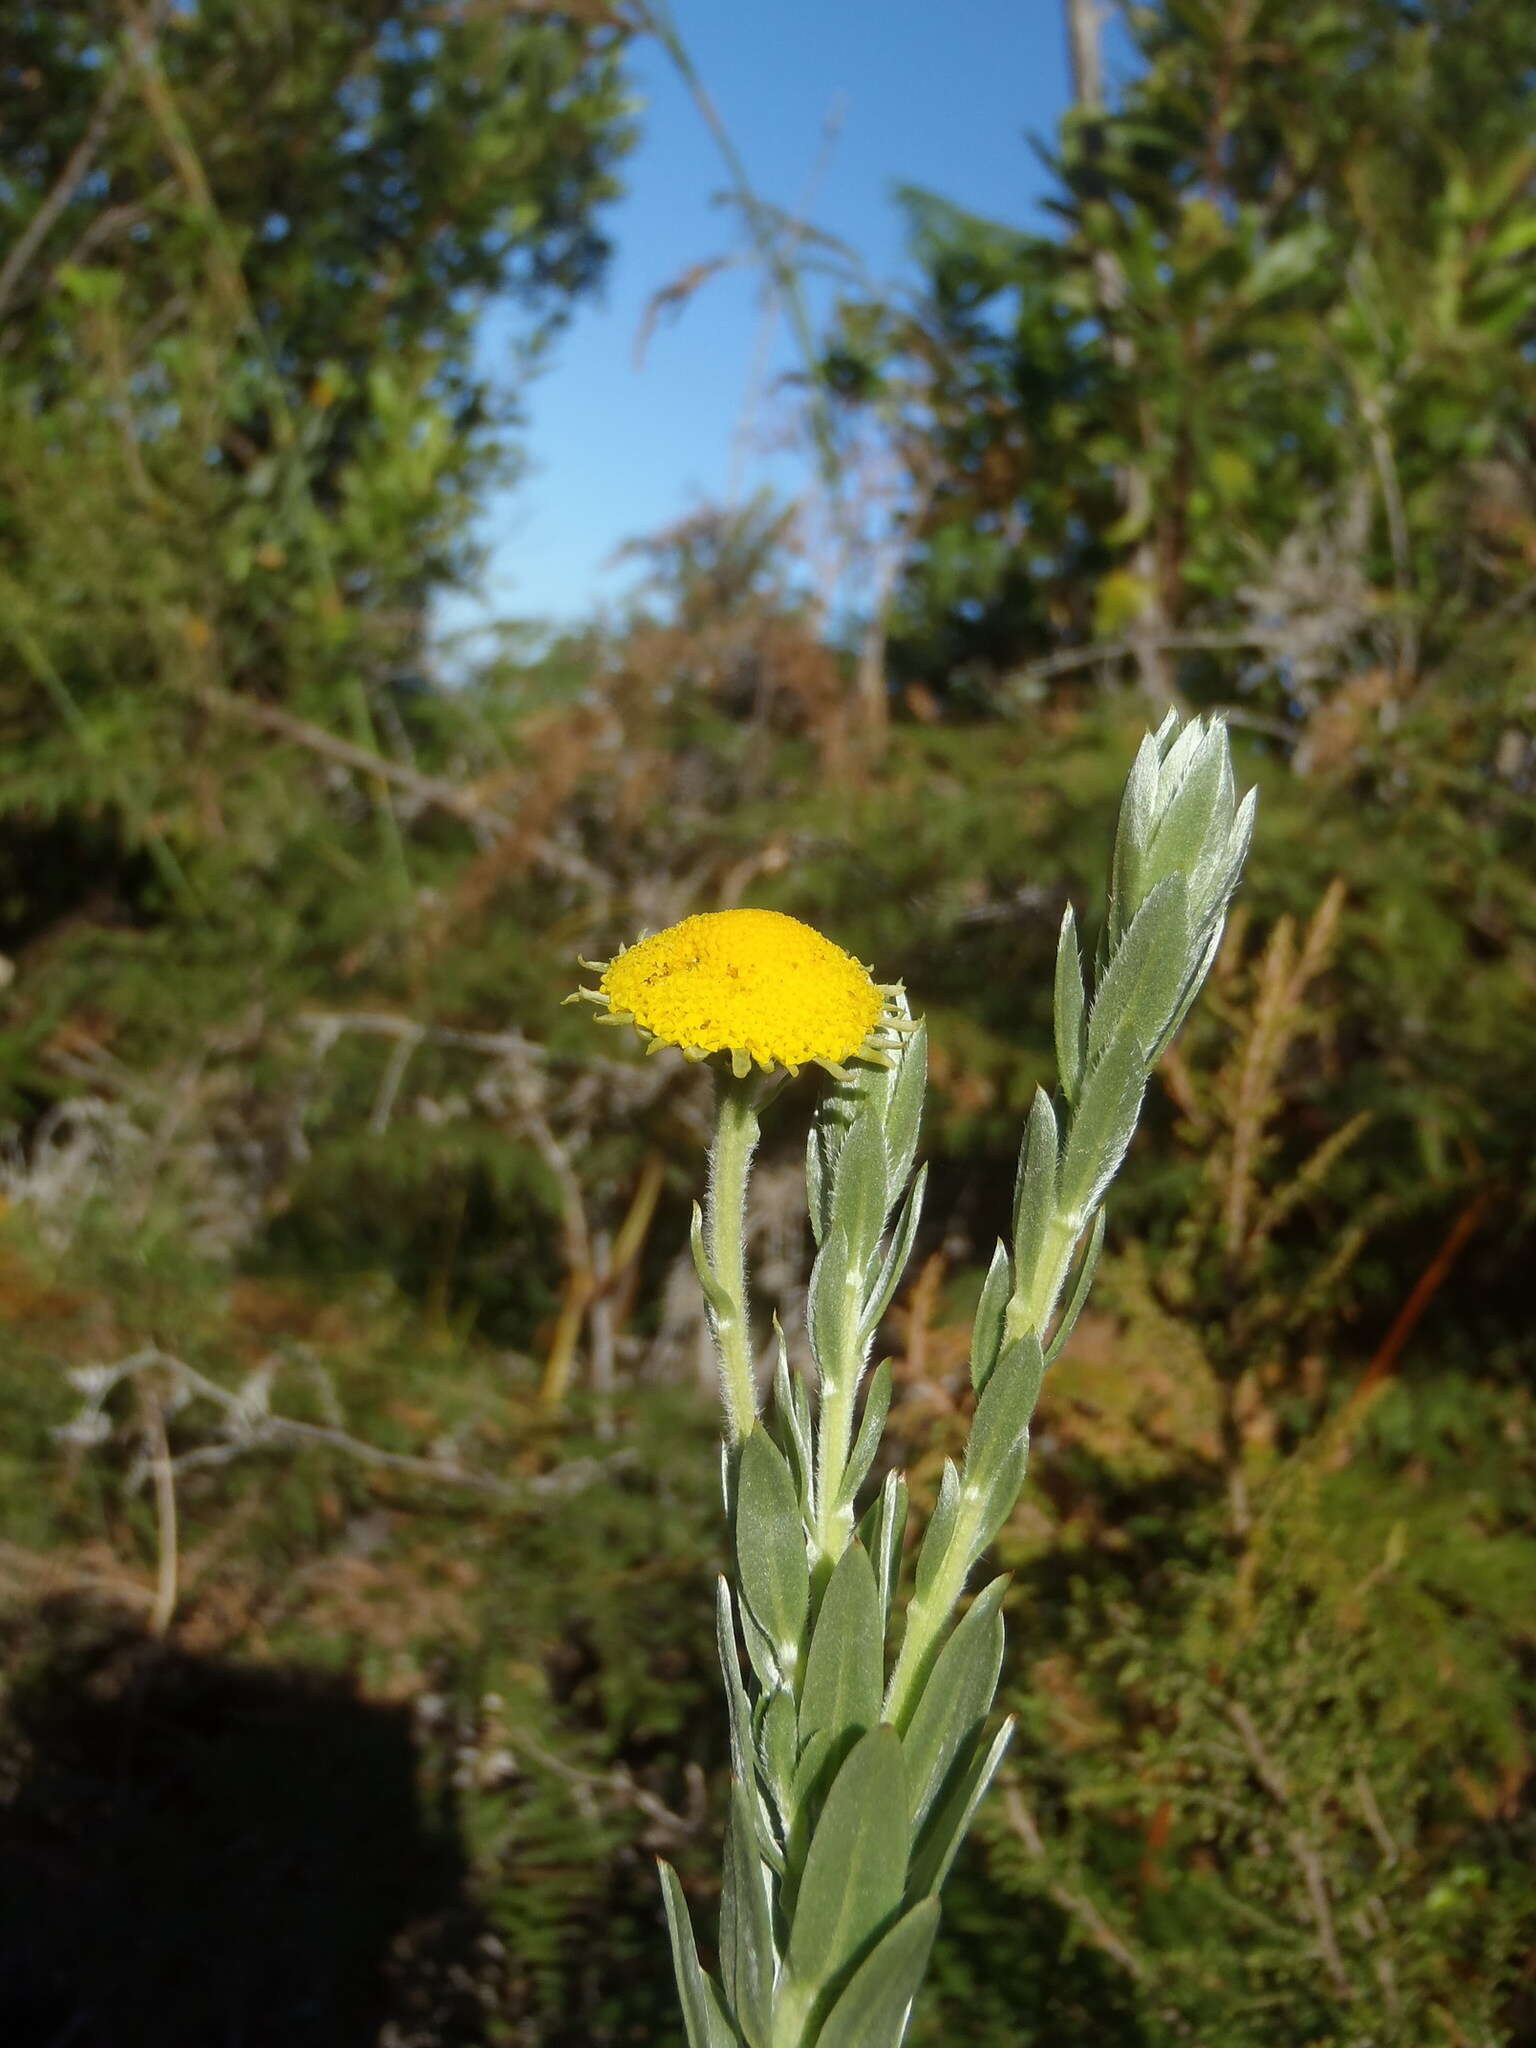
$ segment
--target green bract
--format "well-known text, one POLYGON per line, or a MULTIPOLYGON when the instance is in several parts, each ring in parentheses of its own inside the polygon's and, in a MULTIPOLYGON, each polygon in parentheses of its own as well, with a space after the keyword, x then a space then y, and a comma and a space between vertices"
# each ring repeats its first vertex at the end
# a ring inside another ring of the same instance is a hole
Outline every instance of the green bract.
POLYGON ((1253 797, 1238 805, 1224 728, 1171 717, 1144 742, 1128 780, 1114 847, 1107 917, 1089 1001, 1070 908, 1062 922, 1054 993, 1059 1099, 1038 1092, 1023 1135, 1009 1240, 998 1242, 977 1309, 970 1356, 976 1404, 962 1465, 947 1464, 905 1598, 900 1590, 907 1487, 893 1471, 860 1515, 860 1492, 877 1456, 891 1392, 888 1366, 867 1370, 873 1343, 915 1239, 924 1175, 914 1169, 926 1072, 926 1039, 898 996, 889 1065, 860 1068, 821 1096, 807 1150, 808 1209, 817 1250, 808 1293, 808 1328, 819 1380, 816 1402, 788 1365, 781 1337, 768 1415, 757 1416, 741 1258, 741 1207, 757 1122, 756 1082, 724 1073, 708 1204, 694 1227, 694 1253, 721 1356, 727 1407, 726 1503, 734 1537, 736 1592, 721 1581, 717 1621, 733 1766, 715 1975, 701 1965, 676 1874, 663 1865, 664 1892, 685 2023, 693 2048, 899 2048, 938 1922, 937 1892, 1007 1747, 1011 1727, 990 1725, 1003 1654, 1005 1577, 992 1580, 956 1619, 972 1572, 1015 1506, 1025 1477, 1030 1421, 1044 1380, 1083 1307, 1104 1233, 1103 1200, 1134 1133, 1149 1074, 1193 1002, 1214 958, 1251 833, 1253 797))

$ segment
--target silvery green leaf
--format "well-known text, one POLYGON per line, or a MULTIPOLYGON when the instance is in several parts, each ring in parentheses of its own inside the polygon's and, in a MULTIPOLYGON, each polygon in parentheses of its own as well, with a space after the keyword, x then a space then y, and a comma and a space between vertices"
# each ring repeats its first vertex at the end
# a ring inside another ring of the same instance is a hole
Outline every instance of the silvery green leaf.
POLYGON ((731 1319, 734 1315, 734 1304, 729 1293, 717 1278, 707 1256, 703 1235, 703 1214, 699 1203, 694 1202, 690 1230, 690 1247, 697 1277, 709 1308, 716 1319, 731 1319))
POLYGON ((1213 734, 1219 738, 1221 730, 1198 716, 1180 726, 1176 715, 1172 724, 1166 717, 1155 736, 1160 755, 1160 768, 1157 809, 1159 828, 1187 780, 1207 763, 1212 750, 1213 734))
POLYGON ((1038 1333, 1027 1330, 1018 1339, 1004 1344, 994 1370, 978 1400, 966 1449, 964 1478, 967 1489, 990 1492, 999 1476, 1013 1467, 1016 1451, 1030 1423, 1046 1368, 1038 1333))
POLYGON ((755 1425, 746 1439, 741 1454, 735 1536, 739 1585, 745 1606, 769 1640, 781 1671, 790 1679, 797 1671, 809 1600, 809 1572, 799 1498, 788 1463, 760 1422, 755 1425))
POLYGON ((909 1190, 886 1250, 878 1276, 861 1309, 859 1349, 862 1353, 871 1342, 895 1292, 910 1255, 916 1231, 927 1178, 926 1164, 918 1173, 909 1190))
POLYGON ((1200 869, 1207 847, 1226 841, 1237 803, 1226 729, 1197 720, 1186 727, 1163 762, 1159 811, 1148 852, 1148 881, 1181 872, 1191 877, 1200 869))
POLYGON ((808 1506, 814 1465, 808 1411, 797 1397, 798 1381, 790 1373, 784 1334, 776 1314, 773 1320, 776 1349, 774 1384, 774 1414, 776 1439, 789 1457, 803 1508, 808 1506))
POLYGON ((733 1775, 746 1790, 757 1830, 759 1852, 774 1869, 782 1873, 783 1859, 773 1832, 771 1817, 760 1793, 751 1707, 743 1684, 735 1638, 734 1611, 729 1585, 722 1576, 717 1582, 716 1635, 727 1699, 728 1719, 733 1775))
MULTIPOLYGON (((846 1736, 839 1742, 831 1729, 823 1728, 811 1735, 803 1746, 794 1771, 790 1792, 790 1817, 787 1830, 789 1868, 794 1872, 802 1870, 810 1835, 824 1799, 828 1784, 848 1752, 852 1740, 846 1736)), ((782 1902, 786 1916, 792 1918, 793 1902, 791 1897, 782 1902)))
POLYGON ((784 1679, 772 1641, 755 1620, 744 1601, 739 1610, 742 1637, 751 1666, 761 1688, 766 1692, 772 1692, 784 1679))
POLYGON ((818 2048, 901 2048, 910 2009, 920 1988, 939 1919, 939 1903, 929 1896, 911 1908, 882 1937, 860 1965, 837 2000, 817 2037, 818 2048))
POLYGON ((934 1894, 940 1889, 971 1821, 1004 1756, 1012 1736, 1014 1721, 1010 1716, 989 1745, 979 1740, 968 1767, 954 1775, 932 1813, 914 1850, 907 1895, 915 1898, 934 1894))
POLYGON ((1141 901, 1140 873, 1156 816, 1159 773, 1159 746, 1151 734, 1144 737, 1126 782, 1112 856, 1108 914, 1101 949, 1107 952, 1117 945, 1141 901))
POLYGON ((722 1502, 725 1519, 728 1526, 735 1526, 737 1465, 732 1446, 728 1441, 722 1441, 720 1448, 720 1473, 722 1502))
POLYGON ((870 1379, 857 1434, 845 1468, 836 1507, 851 1506, 872 1464, 879 1446, 890 1405, 892 1380, 889 1361, 882 1361, 870 1379))
POLYGON ((1228 868, 1224 883, 1224 894, 1229 895, 1235 887, 1250 845, 1255 821, 1258 793, 1256 787, 1246 793, 1237 810, 1229 836, 1226 852, 1228 868))
POLYGON ((859 1527, 859 1534, 870 1557, 875 1574, 882 1614, 888 1618, 894 1592, 906 1526, 908 1497, 906 1482, 900 1473, 894 1470, 887 1473, 880 1495, 867 1511, 859 1527))
POLYGON ((1007 1249, 999 1239, 986 1277, 973 1322, 970 1355, 972 1384, 978 1393, 983 1389, 996 1361, 1002 1338, 1006 1306, 1013 1289, 1012 1267, 1007 1249))
MULTIPOLYGON (((896 1061, 884 1117, 886 1141, 890 1164, 890 1187, 893 1194, 903 1186, 911 1172, 919 1138, 927 1071, 927 1025, 921 1021, 914 1032, 903 1034, 903 1045, 893 1055, 896 1061)), ((904 999, 897 998, 902 1015, 908 1013, 904 999)))
POLYGON ((804 1379, 797 1373, 790 1375, 791 1402, 797 1439, 804 1446, 809 1447, 812 1442, 811 1412, 808 1394, 804 1379))
POLYGON ((830 1204, 837 1160, 848 1133, 860 1109, 862 1099, 856 1082, 834 1083, 824 1088, 818 1098, 807 1143, 807 1182, 808 1204, 816 1244, 822 1243, 831 1225, 830 1204))
POLYGON ((1102 1205, 1095 1214, 1086 1245, 1078 1260, 1066 1305, 1045 1353, 1046 1366, 1054 1363, 1069 1339, 1089 1295, 1104 1239, 1106 1215, 1102 1205))
POLYGON ((1013 1209, 1013 1264, 1017 1288, 1026 1289, 1031 1286, 1045 1242, 1057 1215, 1058 1135, 1055 1115, 1045 1091, 1037 1087, 1021 1145, 1013 1209))
MULTIPOLYGON (((1030 1441, 1027 1427, 984 1477, 976 1480, 974 1504, 967 1525, 965 1554, 961 1562, 965 1576, 994 1540, 1014 1511, 1026 1479, 1030 1441)), ((969 1480, 965 1491, 972 1492, 969 1480)))
POLYGON ((946 1459, 935 1508, 923 1538, 916 1570, 916 1590, 919 1595, 926 1591, 941 1563, 948 1548, 957 1515, 960 1489, 959 1474, 952 1460, 946 1459))
POLYGON ((1059 1081, 1063 1098, 1069 1105, 1075 1101, 1080 1086, 1085 1056, 1085 1019, 1086 999, 1074 913, 1070 903, 1064 912, 1058 941, 1054 989, 1054 1032, 1059 1081))
POLYGON ((716 1987, 699 1963, 684 1895, 675 1871, 664 1860, 658 1863, 668 1924, 676 1980, 690 2048, 739 2048, 738 2038, 725 2013, 716 1987))
POLYGON ((1004 1629, 1000 1609, 1009 1581, 1002 1575, 980 1593, 947 1640, 924 1685, 914 1713, 903 1736, 914 1839, 960 1752, 973 1744, 993 1705, 1004 1650, 1004 1629))
POLYGON ((716 1625, 717 1647, 727 1699, 733 1773, 743 1784, 750 1785, 755 1781, 756 1761, 751 1725, 751 1711, 741 1674, 734 1622, 734 1609, 728 1581, 721 1575, 717 1580, 716 1625))
POLYGON ((905 1883, 908 1843, 906 1820, 907 1792, 900 1740, 894 1728, 882 1723, 860 1737, 836 1774, 812 1835, 797 1899, 789 1941, 788 1963, 791 1976, 801 1988, 814 1993, 858 1959, 861 1950, 899 1908, 905 1883))
POLYGON ((884 1624, 875 1577, 865 1548, 857 1540, 846 1548, 831 1574, 813 1630, 799 1705, 799 1733, 802 1744, 817 1730, 828 1729, 836 1742, 849 1730, 870 1728, 879 1719, 884 1679, 884 1624))
POLYGON ((1086 1220, 1118 1170, 1135 1130, 1146 1083, 1146 1070, 1140 1046, 1128 1035, 1114 1039, 1087 1078, 1064 1145, 1058 1195, 1063 1214, 1086 1220))
POLYGON ((1147 1063, 1150 1070, 1173 1041, 1199 994, 1220 950, 1225 924, 1224 917, 1212 929, 1201 956, 1196 963, 1180 1000, 1163 1033, 1149 1051, 1147 1063))
POLYGON ((861 1273, 872 1262, 884 1229, 886 1217, 897 1190, 892 1184, 883 1128, 871 1105, 863 1108, 845 1139, 836 1162, 828 1211, 832 1227, 842 1231, 852 1261, 861 1273))
POLYGON ((824 1380, 836 1384, 843 1372, 856 1373, 860 1359, 857 1343, 862 1275, 851 1263, 845 1232, 840 1221, 830 1229, 813 1264, 807 1296, 807 1329, 813 1353, 824 1380))
POLYGON ((793 1812, 791 1793, 798 1751, 797 1717, 793 1693, 786 1687, 781 1687, 759 1703, 757 1715, 757 1750, 764 1776, 786 1829, 793 1812))
POLYGON ((739 1781, 733 1781, 725 1838, 720 1919, 719 1961, 726 2002, 749 2048, 768 2048, 776 1960, 771 1929, 768 1887, 756 1846, 756 1830, 747 1795, 739 1781))
POLYGON ((1193 943, 1188 884, 1183 874, 1175 874, 1158 882, 1141 904, 1099 982, 1088 1024, 1087 1059, 1089 1076, 1114 1037, 1128 1035, 1134 1039, 1145 1063, 1176 1011, 1191 972, 1193 943))

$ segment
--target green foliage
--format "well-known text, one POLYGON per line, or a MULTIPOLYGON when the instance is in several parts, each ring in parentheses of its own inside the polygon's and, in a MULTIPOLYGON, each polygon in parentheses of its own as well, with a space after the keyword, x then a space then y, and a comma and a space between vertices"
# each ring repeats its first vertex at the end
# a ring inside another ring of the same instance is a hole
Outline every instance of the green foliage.
MULTIPOLYGON (((467 533, 477 491, 507 456, 508 396, 472 363, 472 326, 491 294, 513 294, 525 309, 529 350, 598 275, 605 248, 594 219, 626 140, 614 34, 558 15, 364 1, 339 7, 284 0, 257 9, 211 1, 127 18, 99 5, 21 6, 0 30, 5 125, 16 166, 0 197, 0 363, 0 727, 10 759, 5 812, 32 841, 7 881, 90 843, 95 864, 77 863, 78 901, 138 874, 126 911, 167 899, 193 914, 262 888, 302 839, 262 714, 285 704, 367 751, 409 735, 423 755, 447 741, 441 706, 421 707, 425 603, 471 561, 467 533)), ((380 784, 356 844, 321 857, 388 863, 397 899, 413 886, 380 784)))
POLYGON ((911 302, 850 301, 830 346, 828 378, 845 402, 883 417, 910 471, 918 539, 892 630, 895 661, 936 691, 999 694, 1120 661, 1139 634, 1156 642, 1151 676, 1205 704, 1254 695, 1274 717, 1295 717, 1331 692, 1341 660, 1384 667, 1402 693, 1520 588, 1533 499, 1524 424, 1530 415, 1536 204, 1526 105, 1536 34, 1520 0, 1453 0, 1407 11, 1389 0, 1342 9, 1332 0, 1266 0, 1235 17, 1221 6, 1142 6, 1130 12, 1140 63, 1112 106, 1069 116, 1053 154, 1052 233, 1028 233, 977 217, 925 191, 904 195, 923 287, 911 302))

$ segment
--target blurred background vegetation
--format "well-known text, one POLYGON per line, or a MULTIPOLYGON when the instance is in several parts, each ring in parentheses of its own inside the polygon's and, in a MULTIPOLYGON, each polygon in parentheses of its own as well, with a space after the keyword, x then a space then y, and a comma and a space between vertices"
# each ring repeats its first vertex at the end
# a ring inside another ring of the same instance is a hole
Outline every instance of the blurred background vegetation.
MULTIPOLYGON (((928 1219, 884 1337, 920 1513, 961 1422, 968 1315, 1006 1207, 1021 1114, 1046 1069, 1051 954, 1064 900, 1094 915, 1116 795, 1139 730, 1168 704, 1225 711, 1262 808, 1250 880, 1209 996, 1166 1063, 1124 1181, 1096 1303, 1046 1392, 1030 1489, 998 1548, 1014 1575, 1006 1688, 1024 1733, 959 1875, 915 2042, 1461 2047, 1536 2041, 1531 1153, 1536 1132, 1536 16, 1525 0, 1166 0, 1130 9, 1135 81, 1106 102, 1088 10, 1071 5, 1078 104, 1052 145, 1048 235, 905 194, 922 287, 882 301, 850 287, 814 338, 797 394, 826 482, 819 523, 756 500, 636 541, 646 581, 627 615, 543 641, 511 634, 447 688, 435 682, 428 607, 472 566, 470 515, 516 460, 519 393, 478 377, 469 343, 491 295, 524 307, 527 368, 604 265, 601 213, 631 142, 625 49, 667 25, 640 6, 355 0, 13 0, 0 25, 0 1091, 5 1420, 0 1436, 0 2021, 16 2048, 445 2048, 676 2040, 652 1856, 676 1860, 707 1915, 725 1761, 706 1588, 717 1562, 711 1374, 684 1246, 709 1080, 560 1008, 575 962, 696 909, 749 901, 797 912, 906 983, 934 1038, 928 1219), (826 602, 826 550, 866 595, 856 617, 826 602)), ((801 1342, 803 1092, 786 1096, 760 1166, 752 1221, 761 1297, 801 1342)))

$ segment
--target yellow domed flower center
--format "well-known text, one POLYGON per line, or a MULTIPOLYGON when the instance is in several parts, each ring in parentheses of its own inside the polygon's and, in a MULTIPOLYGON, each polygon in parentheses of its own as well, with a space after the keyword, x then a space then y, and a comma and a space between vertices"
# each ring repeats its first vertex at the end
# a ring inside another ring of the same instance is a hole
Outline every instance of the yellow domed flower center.
POLYGON ((792 1069, 814 1060, 833 1066, 861 1052, 881 1021, 885 998, 865 968, 822 935, 790 916, 768 910, 748 909, 694 915, 622 952, 603 972, 599 991, 614 1013, 627 1013, 644 1033, 695 1055, 722 1052, 744 1054, 764 1068, 779 1063, 792 1069))

